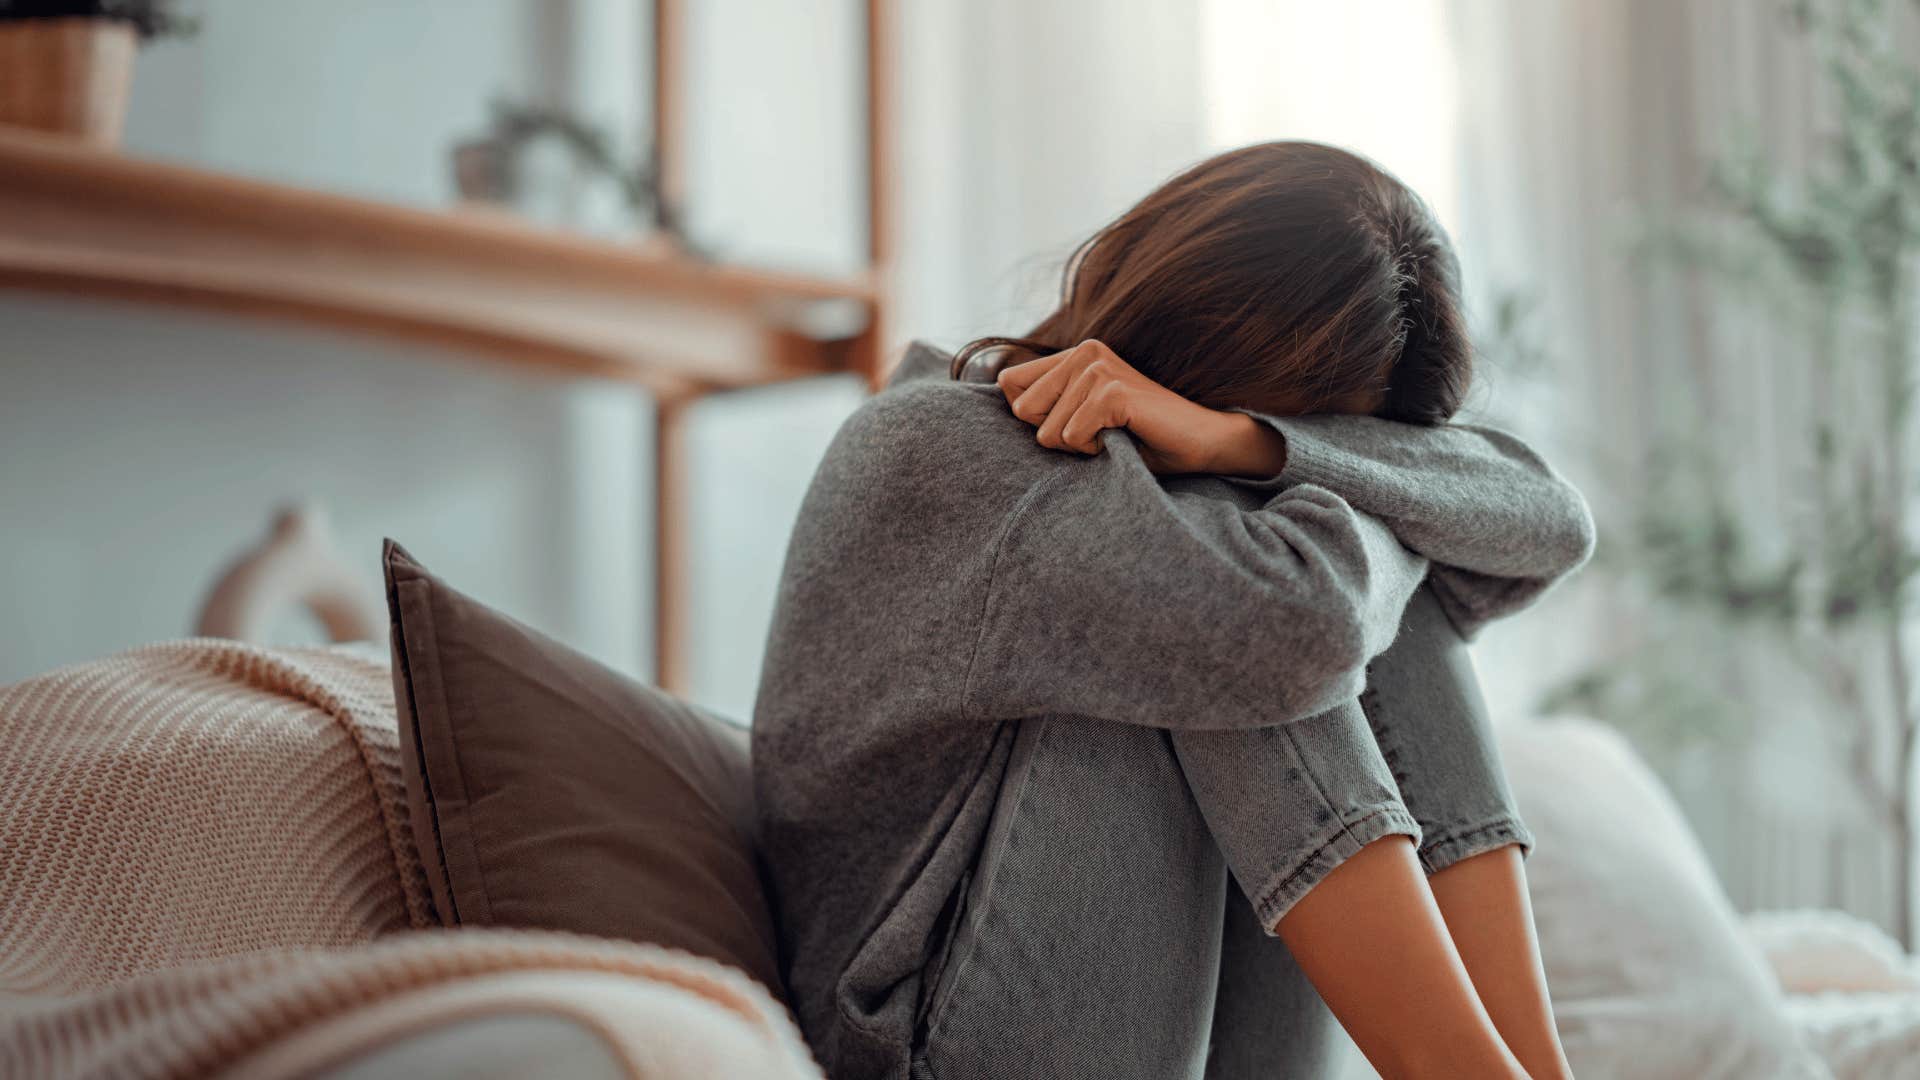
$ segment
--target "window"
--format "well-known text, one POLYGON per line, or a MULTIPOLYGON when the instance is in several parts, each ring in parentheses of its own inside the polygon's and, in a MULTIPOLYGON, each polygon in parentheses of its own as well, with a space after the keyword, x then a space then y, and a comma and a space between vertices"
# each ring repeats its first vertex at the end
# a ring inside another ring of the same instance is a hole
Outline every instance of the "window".
POLYGON ((1308 139, 1335 144, 1368 155, 1424 196, 1445 227, 1454 232, 1458 217, 1457 93, 1455 55, 1445 5, 1438 0, 1203 0, 1201 36, 1204 115, 1210 147, 1217 149, 1275 139, 1308 139))

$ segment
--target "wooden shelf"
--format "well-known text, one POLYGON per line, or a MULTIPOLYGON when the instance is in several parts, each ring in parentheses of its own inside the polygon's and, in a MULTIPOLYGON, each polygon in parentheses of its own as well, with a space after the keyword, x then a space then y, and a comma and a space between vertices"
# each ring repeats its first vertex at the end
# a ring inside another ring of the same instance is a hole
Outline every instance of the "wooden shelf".
POLYGON ((556 233, 486 212, 413 209, 126 157, 24 130, 0 130, 0 286, 156 302, 300 321, 451 347, 522 367, 631 380, 673 397, 836 370, 877 371, 878 294, 871 277, 840 279, 708 265, 674 253, 556 233), (846 335, 823 341, 806 330, 824 320, 848 327, 846 335))
MULTIPOLYGON (((855 371, 877 386, 887 368, 880 348, 888 332, 884 289, 891 260, 895 0, 865 0, 868 271, 852 278, 833 278, 709 265, 671 251, 604 242, 548 231, 493 213, 412 209, 128 157, 22 129, 0 128, 0 286, 133 300, 303 322, 443 346, 530 370, 624 379, 646 387, 658 398, 654 468, 656 682, 670 690, 685 690, 688 539, 684 529, 688 407, 703 393, 833 371, 855 371)), ((654 0, 652 161, 669 196, 684 195, 683 0, 654 0)))

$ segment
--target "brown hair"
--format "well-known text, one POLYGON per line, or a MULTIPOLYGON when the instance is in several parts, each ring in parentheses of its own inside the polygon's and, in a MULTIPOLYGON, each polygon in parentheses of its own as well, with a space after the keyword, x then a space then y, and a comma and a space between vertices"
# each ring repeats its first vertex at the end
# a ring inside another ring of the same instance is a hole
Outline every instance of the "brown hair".
POLYGON ((1355 154, 1312 142, 1273 142, 1241 148, 1204 161, 1172 179, 1082 244, 1066 265, 1060 306, 1023 337, 984 337, 965 346, 953 360, 955 379, 976 356, 1004 349, 1014 361, 1058 351, 1097 338, 1140 372, 1187 398, 1217 408, 1236 406, 1280 413, 1363 411, 1402 421, 1439 424, 1458 410, 1470 382, 1471 356, 1459 295, 1458 266, 1449 241, 1420 198, 1390 174, 1355 154))

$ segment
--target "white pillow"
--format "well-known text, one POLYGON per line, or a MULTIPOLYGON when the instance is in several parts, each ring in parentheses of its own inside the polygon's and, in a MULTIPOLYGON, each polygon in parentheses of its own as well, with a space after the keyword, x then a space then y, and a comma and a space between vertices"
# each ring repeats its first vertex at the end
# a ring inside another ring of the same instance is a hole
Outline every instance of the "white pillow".
POLYGON ((1584 1080, 1826 1077, 1832 1075, 1802 1041, 1786 1013, 1776 978, 1743 933, 1741 923, 1674 802, 1656 777, 1615 731, 1593 722, 1568 720, 1511 725, 1500 733, 1508 773, 1537 846, 1526 867, 1558 1025, 1574 1072, 1584 1080))
POLYGON ((1830 910, 1790 910, 1749 913, 1744 921, 1749 938, 1768 963, 1786 994, 1839 992, 1858 993, 1904 993, 1920 991, 1920 964, 1906 954, 1897 941, 1878 927, 1846 912, 1830 910))

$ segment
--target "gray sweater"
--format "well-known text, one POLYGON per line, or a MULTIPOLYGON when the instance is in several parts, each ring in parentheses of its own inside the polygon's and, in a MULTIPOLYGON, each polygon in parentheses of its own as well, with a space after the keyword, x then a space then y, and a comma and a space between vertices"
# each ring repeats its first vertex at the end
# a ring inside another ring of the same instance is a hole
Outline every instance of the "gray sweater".
POLYGON ((833 1077, 904 1077, 921 976, 941 912, 971 861, 991 810, 1016 719, 1069 714, 1165 728, 1246 728, 1288 723, 1339 705, 1362 691, 1365 663, 1389 645, 1411 593, 1426 577, 1463 633, 1524 606, 1589 556, 1594 533, 1584 500, 1524 445, 1505 433, 1456 425, 1427 429, 1353 416, 1261 417, 1287 439, 1286 469, 1268 481, 1154 477, 1124 431, 1103 434, 1103 453, 1087 458, 1041 448, 992 384, 948 381, 946 353, 915 344, 889 386, 847 420, 817 471, 790 545, 758 694, 753 734, 755 782, 792 1003, 805 1033, 833 1077))

